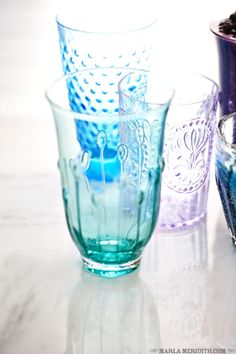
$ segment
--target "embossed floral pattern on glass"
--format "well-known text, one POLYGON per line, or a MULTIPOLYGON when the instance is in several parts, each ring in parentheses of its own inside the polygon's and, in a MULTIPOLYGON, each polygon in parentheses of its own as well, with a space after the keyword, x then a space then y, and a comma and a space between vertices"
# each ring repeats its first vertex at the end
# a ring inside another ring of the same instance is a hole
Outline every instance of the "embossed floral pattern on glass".
MULTIPOLYGON (((47 94, 53 110, 57 133, 59 152, 59 164, 64 204, 67 223, 72 239, 80 251, 84 263, 88 269, 99 274, 111 277, 129 272, 136 268, 139 264, 143 250, 150 238, 154 229, 159 210, 162 162, 163 139, 166 116, 170 102, 173 96, 173 90, 167 86, 164 81, 158 82, 164 99, 159 102, 157 94, 157 103, 154 109, 143 111, 137 114, 121 114, 102 111, 102 102, 98 113, 91 112, 91 106, 83 113, 72 104, 72 93, 68 88, 71 82, 83 83, 88 76, 92 76, 92 81, 106 83, 107 77, 116 76, 120 73, 120 69, 94 69, 66 76, 54 84, 47 94), (93 139, 85 147, 78 137, 78 121, 85 123, 94 124, 100 127, 99 131, 93 135, 93 139), (114 141, 113 128, 115 123, 117 127, 117 137, 114 141), (110 151, 111 142, 113 152, 111 156, 110 151), (111 166, 116 166, 116 172, 111 166), (130 139, 131 135, 136 137, 130 139)), ((146 77, 152 74, 145 71, 134 71, 138 78, 146 77)), ((118 103, 118 85, 115 98, 118 103)), ((144 100, 146 94, 144 89, 142 96, 144 100)), ((146 91, 149 86, 146 81, 146 91)), ((89 89, 94 89, 91 83, 89 89)), ((137 86, 141 85, 138 80, 137 86)))
POLYGON ((164 152, 165 168, 163 172, 163 177, 161 207, 158 225, 161 228, 170 228, 180 227, 193 224, 205 216, 207 209, 207 203, 209 182, 210 166, 214 136, 216 111, 218 103, 218 87, 213 81, 203 76, 195 74, 192 74, 183 78, 175 84, 176 93, 175 98, 172 102, 168 115, 165 136, 164 152))
MULTIPOLYGON (((160 228, 172 228, 185 226, 193 223, 204 217, 207 207, 207 200, 209 180, 209 172, 212 149, 215 124, 215 118, 218 100, 218 87, 214 82, 200 75, 194 74, 181 78, 180 82, 173 79, 175 86, 175 97, 171 104, 167 120, 164 147, 164 158, 165 166, 163 174, 161 205, 160 213, 158 224, 160 228)), ((156 107, 154 103, 147 104, 143 99, 143 95, 142 90, 150 78, 140 77, 138 86, 133 78, 133 74, 126 76, 121 82, 120 89, 122 93, 121 110, 127 113, 133 113, 148 112, 152 107, 156 107)), ((129 135, 129 141, 132 141, 132 145, 136 144, 140 138, 140 133, 137 137, 133 131, 135 131, 130 124, 126 124, 126 135, 129 135)), ((152 127, 151 136, 159 143, 158 139, 163 139, 158 130, 160 126, 156 120, 152 127)), ((155 157, 156 150, 151 148, 146 148, 145 157, 148 161, 155 157)), ((149 102, 153 102, 152 97, 153 91, 159 91, 155 81, 148 84, 154 88, 148 93, 149 97, 149 102)), ((149 132, 148 123, 144 127, 145 131, 149 132)), ((143 146, 147 146, 146 142, 143 146)))

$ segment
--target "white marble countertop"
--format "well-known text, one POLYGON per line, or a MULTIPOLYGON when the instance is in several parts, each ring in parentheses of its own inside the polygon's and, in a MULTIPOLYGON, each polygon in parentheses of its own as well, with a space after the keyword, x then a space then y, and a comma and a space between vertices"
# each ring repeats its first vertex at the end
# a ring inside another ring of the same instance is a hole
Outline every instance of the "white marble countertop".
MULTIPOLYGON (((207 220, 194 227, 181 232, 162 235, 156 231, 145 251, 139 272, 113 280, 101 279, 82 270, 79 254, 72 242, 66 227, 60 194, 59 174, 56 169, 57 152, 52 116, 44 96, 44 89, 60 72, 56 30, 54 16, 56 1, 2 0, 0 6, 0 205, 0 354, 68 354, 91 353, 96 354, 125 353, 160 353, 160 348, 176 350, 186 348, 225 349, 225 352, 236 351, 236 249, 230 241, 214 180, 213 173, 209 198, 209 210, 207 220)), ((216 76, 217 61, 213 39, 208 31, 208 21, 226 16, 235 10, 233 0, 221 6, 212 0, 207 2, 199 1, 190 7, 195 14, 191 21, 193 28, 191 39, 196 39, 198 25, 205 34, 197 49, 194 45, 187 61, 191 69, 207 74, 212 77, 216 76)), ((171 1, 166 1, 162 11, 163 16, 167 14, 171 1)), ((183 0, 178 2, 178 6, 190 8, 189 2, 183 0)), ((178 45, 183 49, 186 43, 180 40, 178 45)), ((187 60, 180 57, 180 62, 185 65, 187 60)), ((170 21, 175 21, 173 13, 170 21)))

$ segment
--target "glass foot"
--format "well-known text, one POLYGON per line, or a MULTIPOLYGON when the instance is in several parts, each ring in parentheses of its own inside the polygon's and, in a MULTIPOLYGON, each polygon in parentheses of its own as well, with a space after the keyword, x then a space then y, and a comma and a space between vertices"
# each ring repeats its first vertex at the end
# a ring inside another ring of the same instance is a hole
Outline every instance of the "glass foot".
POLYGON ((204 212, 194 218, 193 218, 189 220, 185 220, 178 222, 168 223, 170 224, 164 223, 160 223, 162 222, 157 223, 157 229, 161 231, 165 231, 181 229, 193 226, 201 222, 206 216, 206 212, 204 210, 204 212))
POLYGON ((98 263, 91 260, 82 256, 83 264, 86 269, 91 272, 103 277, 112 278, 127 274, 134 271, 135 270, 139 267, 141 261, 141 257, 138 258, 132 261, 121 264, 115 265, 98 263))
POLYGON ((231 238, 234 246, 236 246, 236 237, 232 235, 231 234, 231 238))
POLYGON ((233 233, 231 228, 229 226, 228 228, 229 232, 233 245, 236 246, 236 237, 233 233))

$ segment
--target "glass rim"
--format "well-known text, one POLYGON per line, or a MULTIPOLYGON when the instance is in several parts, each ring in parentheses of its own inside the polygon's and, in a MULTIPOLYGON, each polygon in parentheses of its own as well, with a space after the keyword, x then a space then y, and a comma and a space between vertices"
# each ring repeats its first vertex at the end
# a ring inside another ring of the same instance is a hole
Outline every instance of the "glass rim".
POLYGON ((218 38, 226 41, 231 43, 235 43, 236 45, 236 38, 231 35, 232 34, 227 34, 219 31, 219 23, 228 19, 224 19, 219 21, 214 21, 210 22, 209 27, 212 33, 218 38))
POLYGON ((60 20, 61 15, 57 13, 56 18, 56 22, 58 26, 58 27, 72 31, 85 34, 92 35, 109 35, 107 36, 114 35, 119 35, 123 34, 134 33, 148 29, 155 25, 157 22, 157 17, 153 16, 153 19, 145 25, 139 27, 135 27, 128 30, 114 31, 92 31, 80 29, 73 26, 66 25, 62 23, 62 20, 60 20))
POLYGON ((224 125, 228 120, 233 118, 234 116, 236 119, 236 112, 232 112, 232 113, 224 115, 225 116, 220 117, 219 121, 218 122, 216 131, 218 140, 221 142, 227 147, 231 149, 236 151, 236 144, 229 143, 226 139, 224 134, 222 130, 222 129, 224 125))
MULTIPOLYGON (((173 80, 173 83, 174 93, 178 93, 178 87, 177 89, 175 83, 177 82, 175 81, 179 82, 180 79, 186 79, 192 76, 207 80, 207 81, 211 82, 214 89, 214 93, 213 91, 208 97, 198 100, 188 102, 184 103, 178 102, 174 103, 175 97, 174 98, 170 105, 170 107, 183 107, 192 105, 196 105, 200 103, 205 101, 210 96, 214 96, 219 94, 219 86, 215 81, 208 77, 204 75, 197 72, 188 72, 181 75, 181 74, 178 75, 176 80, 173 80)), ((132 72, 130 72, 122 78, 118 85, 119 85, 120 90, 125 97, 130 98, 130 96, 123 91, 120 87, 123 80, 128 76, 132 74, 132 72)), ((170 81, 169 79, 171 75, 169 73, 167 77, 169 82, 170 81)), ((160 75, 158 74, 153 71, 153 75, 154 74, 160 75)), ((154 106, 156 104, 154 103, 153 103, 154 106)), ((173 98, 174 95, 171 97, 173 98)), ((151 102, 149 103, 152 104, 151 102)))
MULTIPOLYGON (((208 95, 208 96, 201 99, 195 100, 191 102, 183 103, 176 103, 172 102, 171 105, 173 107, 181 107, 193 105, 197 105, 203 102, 209 98, 210 97, 218 96, 219 92, 219 86, 214 80, 203 74, 196 72, 191 72, 181 75, 180 78, 181 80, 185 79, 191 76, 193 77, 197 77, 205 80, 211 83, 213 88, 214 88, 214 92, 211 92, 211 95, 208 95)), ((177 90, 176 91, 177 93, 177 90)))
MULTIPOLYGON (((151 70, 141 69, 131 69, 132 71, 127 74, 123 77, 121 79, 118 83, 118 91, 122 93, 122 97, 123 96, 127 98, 131 98, 131 96, 130 96, 122 90, 121 85, 123 81, 124 80, 130 75, 141 72, 158 76, 160 78, 166 78, 167 80, 166 82, 170 83, 169 77, 161 74, 157 72, 151 70)), ((164 105, 171 101, 172 101, 173 98, 175 93, 175 88, 171 84, 169 85, 170 91, 172 93, 169 97, 169 99, 164 102, 159 102, 161 103, 155 102, 149 102, 151 101, 146 102, 147 104, 152 106, 153 107, 159 107, 164 105)), ((137 102, 142 103, 138 98, 136 101, 137 102)))
MULTIPOLYGON (((52 82, 45 91, 45 97, 52 107, 67 115, 72 115, 74 119, 77 114, 81 118, 79 119, 85 118, 83 119, 90 121, 89 116, 93 122, 101 122, 102 117, 109 117, 110 121, 116 121, 129 116, 129 117, 133 116, 137 118, 137 113, 133 113, 122 115, 118 113, 120 112, 109 114, 111 113, 107 113, 103 115, 94 113, 93 114, 89 114, 77 112, 69 108, 64 107, 51 97, 50 91, 59 83, 65 81, 69 78, 88 72, 95 71, 95 72, 100 71, 106 70, 111 71, 117 70, 126 71, 130 73, 145 73, 150 74, 159 75, 159 77, 165 77, 153 71, 142 69, 133 68, 115 67, 100 67, 98 68, 90 68, 82 70, 78 70, 72 73, 68 73, 61 76, 52 82), (95 119, 97 116, 97 120, 95 119)), ((147 103, 157 107, 157 109, 164 106, 169 104, 173 98, 175 91, 173 86, 169 85, 170 94, 166 100, 166 101, 159 103, 154 103, 154 104, 147 102, 147 103)), ((118 85, 118 91, 119 89, 119 80, 118 85)), ((124 78, 122 76, 121 80, 124 78)), ((148 111, 153 111, 152 109, 148 111)))

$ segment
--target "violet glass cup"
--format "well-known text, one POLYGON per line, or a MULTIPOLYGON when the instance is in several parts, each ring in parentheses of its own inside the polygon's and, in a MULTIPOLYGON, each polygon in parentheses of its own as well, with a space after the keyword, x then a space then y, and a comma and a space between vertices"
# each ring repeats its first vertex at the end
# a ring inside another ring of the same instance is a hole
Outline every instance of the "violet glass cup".
POLYGON ((220 92, 219 99, 221 115, 225 115, 236 111, 236 38, 229 34, 226 34, 219 31, 219 24, 221 21, 217 22, 213 22, 209 25, 211 30, 215 36, 218 50, 219 70, 219 80, 220 92))
MULTIPOLYGON (((185 226, 193 224, 203 218, 206 214, 209 182, 209 175, 215 126, 215 119, 218 101, 218 87, 215 82, 203 76, 196 74, 191 74, 187 75, 183 75, 177 80, 173 80, 175 91, 175 95, 170 107, 167 120, 164 143, 164 157, 165 167, 163 171, 160 212, 158 222, 159 229, 171 229, 185 226)), ((129 113, 134 109, 138 112, 146 109, 145 104, 142 100, 142 85, 135 86, 131 75, 127 75, 120 83, 121 99, 121 108, 124 112, 129 113)), ((130 132, 130 140, 135 138, 130 132)))
POLYGON ((160 213, 158 223, 159 228, 169 229, 187 226, 195 223, 204 218, 207 212, 208 193, 210 178, 210 165, 214 140, 214 136, 216 119, 216 114, 218 103, 218 85, 210 79, 204 76, 197 74, 186 74, 177 79, 175 86, 176 93, 169 110, 165 134, 164 152, 165 168, 163 172, 163 176, 162 191, 160 213))

